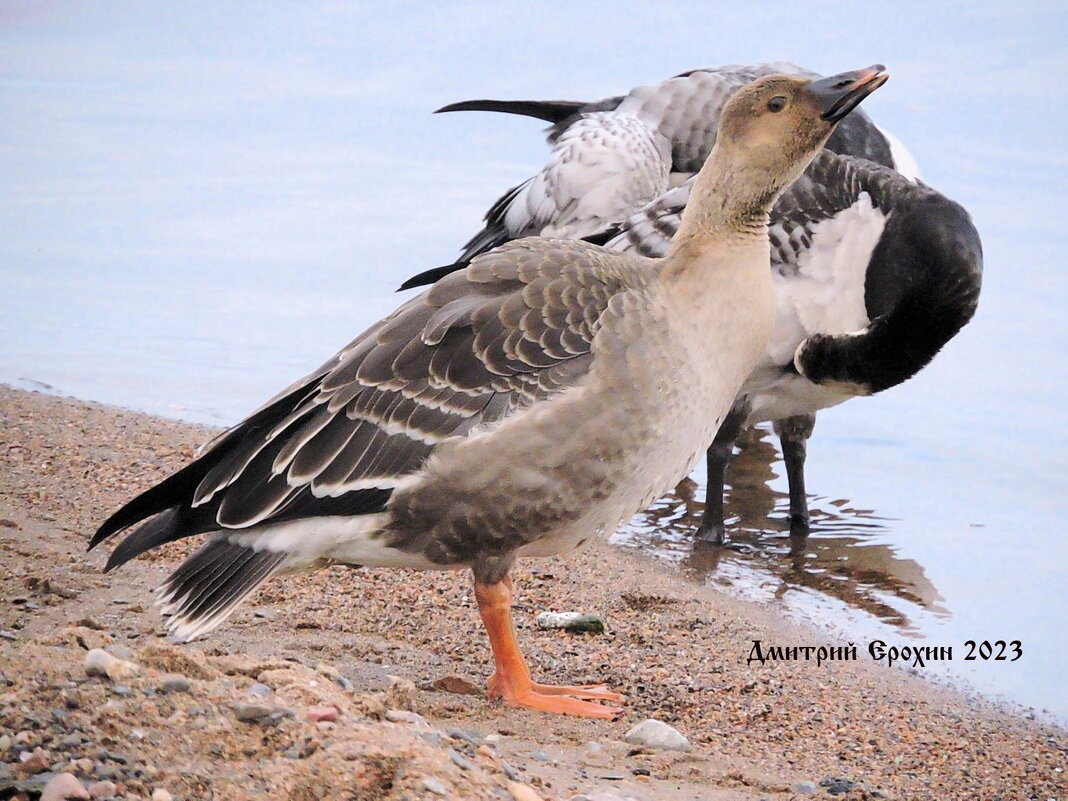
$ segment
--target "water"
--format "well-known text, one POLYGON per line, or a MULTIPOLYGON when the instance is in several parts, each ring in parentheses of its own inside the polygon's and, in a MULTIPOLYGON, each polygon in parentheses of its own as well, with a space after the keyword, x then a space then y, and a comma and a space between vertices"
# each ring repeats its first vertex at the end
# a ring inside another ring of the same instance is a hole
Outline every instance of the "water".
POLYGON ((601 97, 700 65, 788 58, 828 73, 883 60, 894 76, 865 106, 909 145, 929 182, 970 208, 985 244, 986 270, 979 314, 927 369, 904 386, 821 413, 809 450, 808 481, 814 513, 813 535, 803 544, 785 535, 785 484, 770 435, 755 437, 732 469, 729 508, 735 538, 750 550, 695 554, 690 543, 704 480, 641 515, 616 539, 676 561, 690 574, 827 628, 827 641, 952 645, 956 659, 941 669, 989 694, 1068 719, 1063 596, 1068 577, 1068 451, 1063 398, 1068 382, 1068 266, 1063 258, 1066 83, 1041 79, 1068 72, 1067 13, 1060 3, 998 9, 935 4, 872 24, 862 7, 812 9, 801 19, 785 4, 720 13, 713 27, 686 23, 707 6, 631 4, 609 20, 598 10, 569 7, 574 25, 556 26, 536 9, 510 11, 510 27, 476 1, 448 9, 415 3, 392 15, 358 4, 292 4, 253 14, 242 4, 216 2, 191 11, 166 6, 32 4, 5 11, 0 36, 0 381, 220 426, 233 423, 393 308, 400 279, 451 259, 499 192, 523 179, 545 157, 536 122, 508 117, 427 114, 446 102, 472 97, 601 97), (967 640, 1021 640, 1025 656, 1014 663, 963 661, 967 640), (624 43, 645 42, 640 59, 624 43), (524 30, 522 43, 501 32, 524 30))

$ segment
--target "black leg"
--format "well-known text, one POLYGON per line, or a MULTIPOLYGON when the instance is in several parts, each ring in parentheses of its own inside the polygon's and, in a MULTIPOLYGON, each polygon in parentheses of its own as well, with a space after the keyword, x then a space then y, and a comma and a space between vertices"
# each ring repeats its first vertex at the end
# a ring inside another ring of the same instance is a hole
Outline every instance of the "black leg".
POLYGON ((789 487, 791 536, 804 536, 808 535, 810 518, 807 500, 804 475, 804 467, 807 451, 807 441, 813 431, 815 423, 815 414, 795 416, 774 421, 774 429, 780 438, 789 487))
POLYGON ((747 407, 736 407, 727 415, 706 455, 708 480, 706 489, 705 508, 701 523, 696 533, 696 540, 721 546, 725 541, 724 514, 724 499, 726 472, 732 456, 735 443, 742 430, 747 414, 747 407))

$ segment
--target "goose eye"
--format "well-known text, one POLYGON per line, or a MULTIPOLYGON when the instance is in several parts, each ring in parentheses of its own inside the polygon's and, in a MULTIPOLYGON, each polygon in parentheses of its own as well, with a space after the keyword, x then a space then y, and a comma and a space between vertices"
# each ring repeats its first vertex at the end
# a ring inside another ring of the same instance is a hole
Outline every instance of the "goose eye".
POLYGON ((788 99, 784 96, 776 96, 768 101, 767 108, 772 112, 778 112, 785 108, 788 99))

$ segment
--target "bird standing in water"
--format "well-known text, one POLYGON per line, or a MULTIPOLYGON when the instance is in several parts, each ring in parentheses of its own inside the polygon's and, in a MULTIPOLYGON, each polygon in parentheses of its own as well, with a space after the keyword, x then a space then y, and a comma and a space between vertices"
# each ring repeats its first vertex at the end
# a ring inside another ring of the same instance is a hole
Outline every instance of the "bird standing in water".
POLYGON ((158 592, 172 634, 188 641, 217 627, 253 589, 273 573, 336 563, 377 567, 473 570, 476 598, 496 662, 488 691, 509 705, 610 720, 624 698, 602 686, 569 687, 535 684, 517 643, 511 616, 511 569, 516 558, 565 553, 615 526, 680 481, 705 451, 768 342, 775 312, 769 268, 768 212, 779 193, 799 176, 844 116, 888 78, 884 68, 878 66, 817 81, 797 76, 769 75, 740 90, 724 109, 718 142, 695 181, 677 233, 663 259, 649 259, 577 241, 530 238, 512 242, 475 259, 364 332, 333 358, 217 439, 200 458, 124 506, 98 529, 89 547, 148 518, 119 544, 108 559, 109 570, 162 543, 207 533, 207 542, 172 573, 158 592))
MULTIPOLYGON (((769 232, 777 309, 775 330, 764 357, 746 382, 708 452, 704 515, 697 531, 697 542, 725 542, 724 492, 727 468, 742 429, 770 420, 780 439, 788 479, 790 534, 807 535, 810 517, 803 470, 817 411, 895 386, 919 372, 975 314, 981 281, 983 248, 965 209, 919 181, 915 162, 905 148, 858 109, 842 120, 812 164, 772 207, 769 232)), ((725 102, 742 86, 772 72, 817 78, 816 74, 788 63, 727 66, 689 71, 655 85, 637 87, 622 96, 592 102, 471 100, 448 105, 438 112, 479 110, 517 114, 547 120, 552 153, 539 173, 504 193, 486 213, 484 228, 467 243, 459 261, 409 278, 401 288, 420 287, 464 266, 478 254, 524 235, 582 239, 655 258, 666 255, 696 174, 715 143, 725 102)))

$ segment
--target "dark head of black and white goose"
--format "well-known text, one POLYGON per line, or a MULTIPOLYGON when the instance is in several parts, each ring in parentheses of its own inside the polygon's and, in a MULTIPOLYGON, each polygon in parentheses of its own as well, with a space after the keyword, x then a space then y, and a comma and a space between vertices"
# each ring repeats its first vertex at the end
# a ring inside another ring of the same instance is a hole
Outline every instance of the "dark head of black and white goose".
POLYGON ((906 198, 900 195, 887 204, 887 222, 870 258, 865 275, 864 300, 870 324, 860 331, 842 335, 816 335, 805 340, 796 350, 794 366, 800 374, 815 383, 845 385, 855 394, 873 394, 902 383, 926 366, 949 340, 974 316, 981 286, 983 255, 980 237, 965 208, 922 185, 912 185, 906 198))

